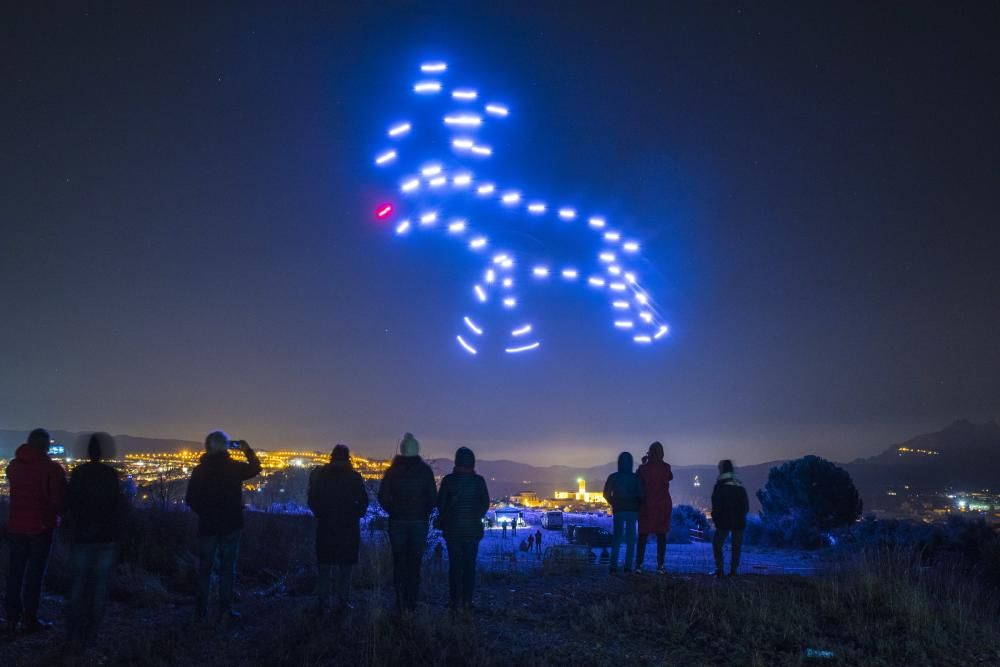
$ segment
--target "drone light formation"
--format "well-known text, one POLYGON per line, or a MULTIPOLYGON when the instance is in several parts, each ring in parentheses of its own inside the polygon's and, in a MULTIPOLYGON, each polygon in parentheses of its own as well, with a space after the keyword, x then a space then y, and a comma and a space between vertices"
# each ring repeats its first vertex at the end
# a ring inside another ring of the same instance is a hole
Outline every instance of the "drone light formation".
POLYGON ((622 231, 609 228, 605 215, 583 215, 576 206, 566 205, 551 208, 538 195, 481 178, 490 174, 473 173, 466 162, 486 165, 495 149, 478 138, 486 126, 507 121, 511 115, 510 106, 486 97, 475 86, 451 84, 448 62, 433 60, 419 64, 420 77, 412 82, 412 94, 433 108, 443 105, 437 116, 438 128, 424 127, 416 115, 387 125, 382 140, 389 139, 393 148, 383 148, 374 158, 375 167, 395 172, 404 161, 410 164, 395 180, 402 201, 380 204, 375 208, 376 219, 386 220, 399 209, 405 217, 394 226, 396 236, 435 232, 460 239, 471 253, 481 253, 490 246, 497 250, 484 258, 486 266, 472 290, 478 314, 462 316, 462 333, 455 336, 459 347, 470 355, 477 356, 483 344, 490 345, 498 336, 505 354, 528 353, 541 347, 534 325, 521 319, 493 333, 488 325, 493 318, 479 311, 500 307, 504 317, 524 317, 517 292, 519 275, 535 279, 523 282, 557 284, 548 280, 551 275, 561 278, 563 283, 576 283, 584 269, 587 288, 610 296, 613 329, 627 331, 634 345, 647 346, 668 335, 669 329, 643 285, 633 261, 641 254, 639 241, 632 239, 622 241, 622 231), (593 254, 588 258, 531 257, 533 247, 521 248, 518 240, 531 235, 529 224, 542 225, 551 219, 562 222, 567 234, 592 239, 593 254), (443 127, 446 137, 445 152, 414 154, 412 138, 443 127), (480 207, 498 206, 509 211, 501 229, 496 222, 483 222, 468 205, 470 198, 480 207), (514 241, 493 238, 504 233, 514 233, 514 241), (572 225, 579 217, 586 220, 587 225, 572 225), (438 228, 442 215, 447 222, 438 228), (440 96, 447 84, 449 92, 440 96), (621 318, 633 314, 635 319, 621 318))

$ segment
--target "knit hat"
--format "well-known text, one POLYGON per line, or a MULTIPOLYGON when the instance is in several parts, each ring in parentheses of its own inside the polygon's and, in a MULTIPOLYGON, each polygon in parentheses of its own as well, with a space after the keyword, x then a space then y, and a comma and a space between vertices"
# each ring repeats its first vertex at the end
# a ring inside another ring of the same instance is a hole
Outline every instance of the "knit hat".
POLYGON ((463 446, 456 451, 454 462, 456 467, 475 468, 475 456, 472 450, 463 446))
POLYGON ((331 455, 331 461, 335 462, 338 461, 349 461, 350 457, 350 452, 348 446, 341 444, 337 444, 333 449, 331 455))
POLYGON ((420 449, 419 441, 410 433, 406 432, 403 437, 399 447, 400 454, 403 456, 418 456, 420 449))

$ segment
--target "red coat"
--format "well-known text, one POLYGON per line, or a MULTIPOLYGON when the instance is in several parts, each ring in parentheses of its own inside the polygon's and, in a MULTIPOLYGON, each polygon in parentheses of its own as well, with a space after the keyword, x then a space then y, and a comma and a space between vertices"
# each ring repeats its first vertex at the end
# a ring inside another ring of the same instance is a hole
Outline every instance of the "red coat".
POLYGON ((645 499, 639 510, 638 531, 644 534, 659 534, 669 532, 672 509, 672 500, 669 490, 669 483, 673 477, 670 465, 662 461, 650 461, 639 466, 637 472, 643 483, 645 491, 645 499))
POLYGON ((10 492, 10 506, 7 530, 10 534, 36 535, 56 528, 65 505, 67 481, 64 469, 40 449, 25 444, 19 447, 13 461, 8 465, 6 473, 10 492))

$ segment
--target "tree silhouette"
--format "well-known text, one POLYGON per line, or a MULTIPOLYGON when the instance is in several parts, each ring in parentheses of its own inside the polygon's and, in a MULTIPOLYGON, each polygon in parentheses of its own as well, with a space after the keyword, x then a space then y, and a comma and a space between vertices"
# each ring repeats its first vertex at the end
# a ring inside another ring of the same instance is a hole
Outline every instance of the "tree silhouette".
POLYGON ((788 526, 799 532, 825 531, 855 522, 862 514, 862 500, 848 472, 831 462, 819 457, 811 455, 782 464, 770 470, 766 485, 756 493, 762 506, 761 517, 769 523, 788 526))

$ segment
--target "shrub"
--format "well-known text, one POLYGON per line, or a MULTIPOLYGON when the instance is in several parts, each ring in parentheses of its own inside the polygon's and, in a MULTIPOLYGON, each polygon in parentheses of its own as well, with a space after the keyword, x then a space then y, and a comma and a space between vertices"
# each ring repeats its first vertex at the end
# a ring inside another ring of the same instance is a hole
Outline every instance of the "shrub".
POLYGON ((782 535, 785 542, 807 548, 813 548, 823 543, 823 533, 835 528, 853 523, 861 516, 862 501, 848 472, 825 459, 810 455, 781 465, 770 470, 767 483, 757 494, 762 506, 761 516, 765 522, 782 535))
POLYGON ((692 530, 699 530, 704 532, 707 536, 711 529, 710 524, 704 513, 689 505, 678 505, 673 508, 671 518, 670 530, 668 536, 668 542, 672 544, 689 544, 691 540, 690 534, 692 530))

